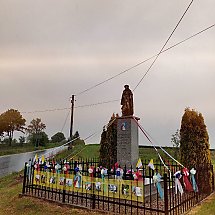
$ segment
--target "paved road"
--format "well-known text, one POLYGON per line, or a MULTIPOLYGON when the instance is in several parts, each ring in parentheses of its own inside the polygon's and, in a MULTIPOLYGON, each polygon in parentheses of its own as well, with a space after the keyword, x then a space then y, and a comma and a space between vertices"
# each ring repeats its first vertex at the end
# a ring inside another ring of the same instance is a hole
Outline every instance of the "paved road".
POLYGON ((64 146, 65 147, 58 147, 46 150, 40 151, 29 152, 25 153, 9 155, 5 156, 0 156, 0 177, 4 176, 13 172, 15 172, 19 171, 24 168, 24 163, 29 161, 29 159, 34 158, 36 153, 40 156, 45 153, 45 157, 48 157, 57 153, 63 150, 68 147, 64 146))

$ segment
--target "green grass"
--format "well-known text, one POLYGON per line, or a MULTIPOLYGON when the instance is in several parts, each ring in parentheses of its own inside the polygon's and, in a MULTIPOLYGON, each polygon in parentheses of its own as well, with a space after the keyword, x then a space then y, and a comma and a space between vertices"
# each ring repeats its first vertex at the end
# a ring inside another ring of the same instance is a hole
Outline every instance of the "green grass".
POLYGON ((47 146, 40 146, 36 148, 30 143, 26 143, 22 145, 21 145, 17 143, 17 144, 10 146, 7 144, 0 144, 0 156, 14 154, 28 152, 38 150, 42 150, 50 148, 55 147, 62 145, 62 143, 49 143, 45 145, 47 146))
MULTIPOLYGON (((160 149, 157 146, 158 154, 155 149, 150 147, 142 147, 142 145, 139 149, 139 155, 142 160, 148 160, 152 159, 156 161, 158 161, 159 160, 158 153, 162 156, 163 159, 167 160, 171 160, 171 158, 167 155, 160 149)), ((170 155, 176 159, 178 159, 176 151, 176 149, 171 147, 163 147, 170 155)))
MULTIPOLYGON (((94 144, 84 145, 84 143, 79 143, 81 142, 77 143, 76 144, 72 150, 65 150, 64 152, 57 156, 57 159, 61 159, 67 157, 75 159, 84 159, 99 158, 99 153, 100 145, 98 144, 94 144)), ((154 162, 158 161, 160 162, 158 155, 154 148, 150 147, 142 147, 142 145, 139 149, 139 154, 142 161, 146 160, 147 161, 151 159, 155 160, 154 161, 154 162)), ((163 147, 171 156, 178 160, 179 160, 179 157, 177 151, 174 149, 176 148, 168 147, 163 147)), ((158 151, 164 160, 168 160, 171 161, 173 160, 160 149, 158 147, 158 151)), ((215 168, 215 150, 211 150, 211 155, 212 163, 214 166, 215 168)))
MULTIPOLYGON (((91 144, 83 146, 76 145, 73 149, 73 151, 66 152, 63 155, 69 156, 69 152, 71 153, 70 158, 72 157, 76 159, 86 159, 95 158, 99 158, 99 153, 100 145, 98 144, 91 144)), ((143 160, 149 160, 151 159, 158 160, 159 158, 154 148, 144 147, 140 147, 139 150, 140 158, 143 160)), ((175 157, 175 149, 174 149, 170 147, 166 147, 165 150, 169 153, 174 157, 175 157)), ((171 159, 160 149, 158 149, 158 150, 162 157, 163 157, 168 160, 171 159)))
POLYGON ((194 208, 188 213, 186 214, 189 215, 195 215, 193 214, 200 215, 215 215, 215 193, 214 193, 206 199, 199 205, 194 208))
POLYGON ((65 159, 65 158, 77 160, 78 159, 88 159, 99 158, 99 153, 100 145, 98 144, 94 144, 84 145, 84 143, 82 140, 81 142, 77 142, 71 150, 65 150, 59 154, 55 156, 55 158, 56 160, 65 159))
POLYGON ((1 178, 0 179, 0 215, 10 214, 19 215, 51 215, 55 214, 58 215, 63 214, 67 215, 71 214, 76 215, 97 215, 101 213, 99 213, 88 211, 87 210, 75 209, 71 207, 59 205, 57 203, 53 203, 47 202, 43 200, 38 199, 29 197, 24 197, 20 198, 19 195, 21 193, 22 189, 22 183, 23 177, 19 175, 24 173, 20 172, 18 173, 14 173, 5 177, 1 178))
POLYGON ((81 151, 79 152, 81 153, 76 154, 76 158, 87 159, 95 158, 99 158, 99 153, 100 145, 96 144, 89 144, 91 145, 86 145, 84 149, 81 151))
POLYGON ((57 160, 69 158, 67 159, 76 159, 74 160, 81 159, 86 159, 99 158, 99 145, 95 144, 90 145, 78 144, 77 144, 70 150, 65 150, 61 153, 55 156, 56 161, 57 160))

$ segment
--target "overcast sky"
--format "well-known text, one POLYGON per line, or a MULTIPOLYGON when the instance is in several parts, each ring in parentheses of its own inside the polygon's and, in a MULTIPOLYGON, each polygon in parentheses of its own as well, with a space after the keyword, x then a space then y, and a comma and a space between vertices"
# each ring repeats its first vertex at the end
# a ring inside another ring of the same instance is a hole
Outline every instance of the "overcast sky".
MULTIPOLYGON (((15 0, 0 0, 0 114, 10 108, 15 108, 22 112, 70 107, 69 97, 82 91, 130 67, 159 52, 161 48, 184 12, 190 1, 186 0, 165 0, 161 1, 149 0, 105 0, 15 0)), ((209 132, 211 148, 215 148, 215 101, 214 97, 215 87, 215 27, 166 52, 160 56, 153 67, 134 93, 135 115, 141 118, 140 123, 161 146, 171 145, 170 140, 175 131, 180 128, 181 118, 186 107, 191 107, 202 113, 209 132)), ((76 106, 118 99, 120 100, 124 85, 128 84, 132 90, 144 74, 152 61, 149 61, 96 88, 76 97, 76 106)), ((120 101, 96 106, 75 109, 74 126, 74 131, 78 130, 83 139, 93 133, 98 132, 97 136, 87 141, 87 143, 99 143, 102 128, 109 120, 113 112, 121 114, 120 101)), ((195 0, 166 47, 168 47, 215 23, 215 0, 195 0)), ((39 117, 47 126, 46 132, 51 136, 62 129, 69 110, 62 110, 50 112, 29 114, 22 113, 28 124, 34 118, 39 117)), ((63 130, 67 137, 69 134, 69 117, 63 130)), ((140 145, 149 144, 140 132, 140 145)))

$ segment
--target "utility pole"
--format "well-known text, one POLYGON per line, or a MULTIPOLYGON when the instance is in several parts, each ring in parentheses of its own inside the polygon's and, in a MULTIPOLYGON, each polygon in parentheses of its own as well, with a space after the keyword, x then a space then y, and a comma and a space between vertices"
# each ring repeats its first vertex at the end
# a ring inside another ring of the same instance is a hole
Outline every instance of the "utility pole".
MULTIPOLYGON (((73 134, 72 136, 73 130, 73 125, 74 113, 74 109, 75 95, 72 95, 71 100, 71 114, 70 129, 70 140, 72 140, 73 134)), ((71 142, 69 147, 71 148, 72 143, 71 142)))

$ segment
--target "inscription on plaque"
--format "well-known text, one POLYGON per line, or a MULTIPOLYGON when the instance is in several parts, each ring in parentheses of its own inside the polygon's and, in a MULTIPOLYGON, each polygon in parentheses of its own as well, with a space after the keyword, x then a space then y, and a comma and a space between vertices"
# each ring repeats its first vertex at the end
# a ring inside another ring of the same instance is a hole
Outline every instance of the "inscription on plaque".
POLYGON ((137 161, 139 157, 138 138, 138 129, 137 125, 134 120, 133 117, 120 117, 118 118, 117 131, 117 160, 121 166, 125 165, 130 166, 130 165, 135 166, 137 161))

